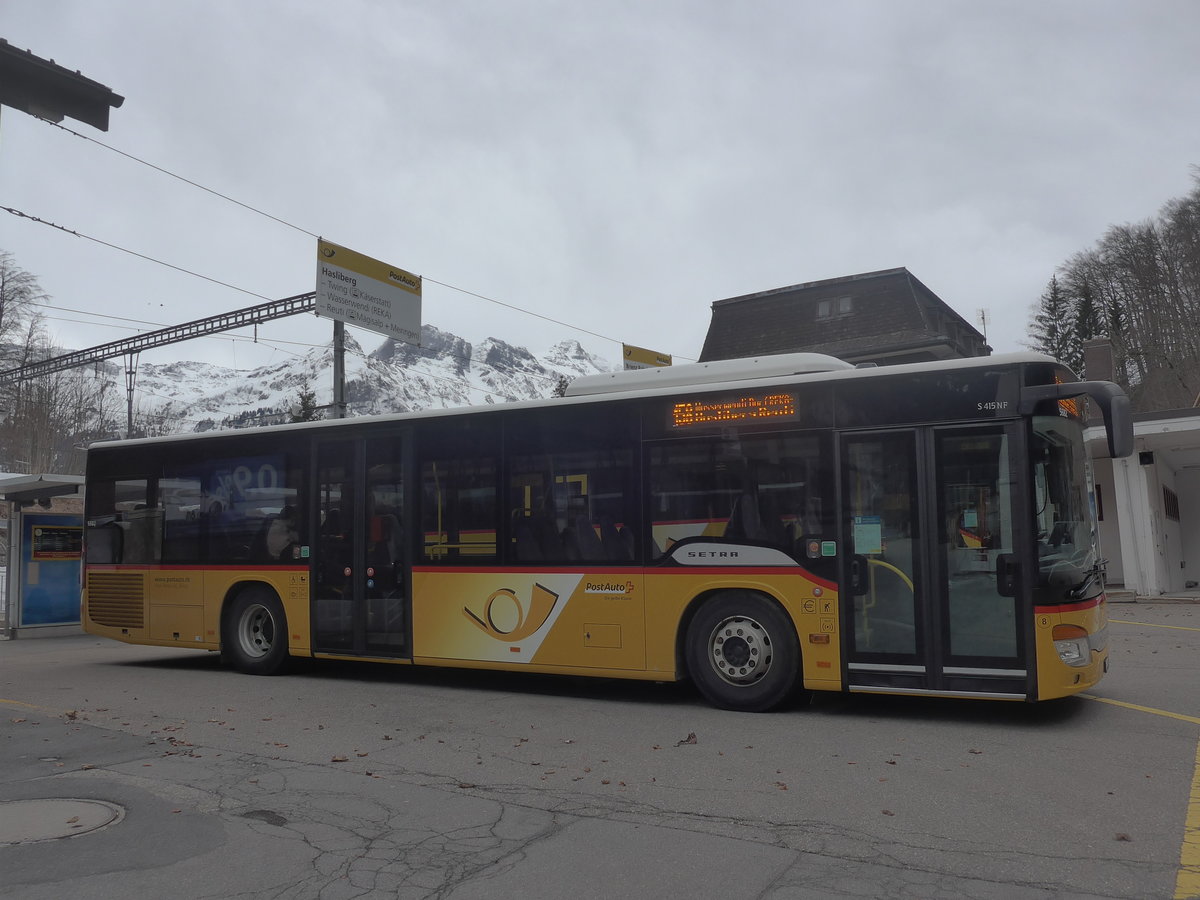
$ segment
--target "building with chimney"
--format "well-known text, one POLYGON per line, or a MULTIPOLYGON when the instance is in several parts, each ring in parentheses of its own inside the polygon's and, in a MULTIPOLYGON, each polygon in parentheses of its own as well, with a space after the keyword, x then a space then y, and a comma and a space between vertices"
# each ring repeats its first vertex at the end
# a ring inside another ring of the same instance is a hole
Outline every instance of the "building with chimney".
POLYGON ((713 302, 712 319, 700 357, 700 362, 795 352, 820 352, 854 363, 896 364, 984 356, 992 352, 983 335, 904 267, 788 286, 713 302))

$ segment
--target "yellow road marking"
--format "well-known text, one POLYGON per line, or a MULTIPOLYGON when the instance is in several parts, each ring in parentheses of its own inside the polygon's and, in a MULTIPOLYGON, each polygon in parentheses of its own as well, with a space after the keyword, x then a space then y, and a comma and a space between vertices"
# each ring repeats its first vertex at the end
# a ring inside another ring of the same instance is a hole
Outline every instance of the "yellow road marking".
POLYGON ((1200 717, 1196 717, 1117 700, 1088 694, 1079 694, 1083 698, 1160 716, 1172 718, 1193 724, 1200 725, 1200 717))
POLYGON ((1198 744, 1196 761, 1185 822, 1185 833, 1180 855, 1180 862, 1174 898, 1178 900, 1200 897, 1200 744, 1198 744))
POLYGON ((19 701, 0 698, 0 704, 23 707, 30 709, 40 710, 41 708, 33 704, 26 703, 19 701))
POLYGON ((8 706, 17 707, 28 710, 33 710, 45 714, 58 716, 69 715, 71 711, 50 708, 11 699, 0 698, 0 706, 8 706))
MULTIPOLYGON (((1200 741, 1198 744, 1185 823, 1185 830, 1180 856, 1174 900, 1195 900, 1200 897, 1200 741)), ((1079 694, 1083 698, 1200 725, 1200 718, 1088 694, 1079 694)))
POLYGON ((1156 627, 1180 630, 1200 631, 1200 627, 1181 626, 1139 622, 1134 621, 1110 619, 1110 623, 1136 625, 1146 627, 1156 627))

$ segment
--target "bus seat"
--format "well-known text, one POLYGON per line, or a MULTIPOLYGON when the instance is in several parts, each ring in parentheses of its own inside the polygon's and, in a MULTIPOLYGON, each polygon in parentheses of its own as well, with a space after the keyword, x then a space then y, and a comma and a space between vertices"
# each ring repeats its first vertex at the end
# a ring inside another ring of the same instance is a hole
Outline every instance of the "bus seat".
POLYGON ((579 542, 572 527, 566 527, 561 534, 561 539, 563 543, 565 558, 569 561, 579 561, 582 557, 579 542))
POLYGON ((540 546, 534 534, 532 526, 527 519, 520 519, 514 528, 515 540, 515 558, 519 561, 542 561, 544 557, 540 546))
POLYGON ((610 561, 626 561, 632 559, 632 554, 628 552, 628 549, 611 517, 603 515, 600 519, 600 535, 603 545, 605 556, 610 561))
POLYGON ((564 558, 565 549, 561 535, 552 520, 544 516, 535 516, 530 521, 530 527, 541 551, 543 560, 560 560, 564 558))
POLYGON ((623 525, 619 528, 618 533, 625 550, 625 559, 631 561, 637 559, 637 543, 632 528, 627 525, 623 525))
POLYGON ((589 561, 605 560, 607 548, 604 544, 602 535, 598 535, 595 527, 589 518, 585 516, 577 516, 574 521, 574 533, 580 549, 581 559, 589 561))
POLYGON ((758 540, 764 536, 759 511, 757 499, 753 494, 743 493, 735 501, 725 533, 725 537, 735 539, 758 540))
POLYGON ((372 516, 370 531, 368 561, 377 568, 386 568, 394 565, 401 559, 403 543, 401 539, 401 530, 397 516, 390 514, 372 516))
POLYGON ((277 517, 269 515, 264 517, 260 525, 253 536, 250 545, 250 558, 254 561, 266 561, 272 559, 267 548, 267 536, 272 524, 277 517))

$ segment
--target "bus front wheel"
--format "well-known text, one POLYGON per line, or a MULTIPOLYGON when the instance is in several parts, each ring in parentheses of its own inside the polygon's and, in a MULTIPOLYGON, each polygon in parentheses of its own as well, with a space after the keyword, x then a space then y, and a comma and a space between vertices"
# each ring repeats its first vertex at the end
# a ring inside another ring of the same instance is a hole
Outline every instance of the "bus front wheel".
POLYGON ((690 675, 704 697, 720 708, 753 712, 767 711, 783 703, 796 691, 800 670, 800 651, 795 629, 783 610, 764 596, 746 591, 728 591, 713 596, 698 610, 687 631, 686 656, 690 675))
POLYGON ((232 602, 224 618, 222 630, 222 648, 227 658, 238 671, 249 674, 270 675, 282 671, 288 658, 287 624, 282 604, 273 591, 264 587, 254 587, 242 591, 232 602))

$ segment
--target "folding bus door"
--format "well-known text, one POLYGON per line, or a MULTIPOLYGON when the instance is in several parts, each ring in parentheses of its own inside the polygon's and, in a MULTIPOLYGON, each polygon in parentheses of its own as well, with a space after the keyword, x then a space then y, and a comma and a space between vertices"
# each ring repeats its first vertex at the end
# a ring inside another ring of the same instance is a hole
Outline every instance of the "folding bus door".
POLYGON ((409 624, 410 618, 409 543, 406 539, 405 436, 396 434, 368 439, 318 441, 316 454, 315 517, 318 524, 313 556, 314 612, 314 649, 320 652, 374 656, 410 656, 409 624))
POLYGON ((988 425, 968 428, 920 428, 844 434, 840 435, 841 501, 843 524, 842 585, 846 680, 851 690, 903 693, 956 694, 1024 698, 1033 685, 1026 663, 1024 626, 1029 614, 996 573, 1015 558, 1016 473, 1011 459, 1015 436, 1008 426, 988 425))

